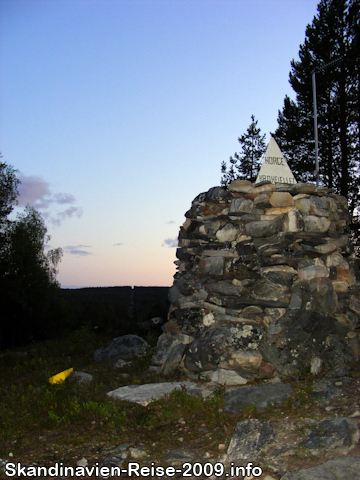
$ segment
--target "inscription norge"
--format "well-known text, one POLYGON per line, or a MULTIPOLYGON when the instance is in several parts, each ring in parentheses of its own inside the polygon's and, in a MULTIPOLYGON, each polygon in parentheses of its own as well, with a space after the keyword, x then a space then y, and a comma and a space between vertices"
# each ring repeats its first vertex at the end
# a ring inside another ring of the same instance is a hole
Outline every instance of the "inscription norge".
POLYGON ((280 166, 284 166, 285 165, 283 157, 265 157, 265 163, 268 164, 276 164, 280 166))

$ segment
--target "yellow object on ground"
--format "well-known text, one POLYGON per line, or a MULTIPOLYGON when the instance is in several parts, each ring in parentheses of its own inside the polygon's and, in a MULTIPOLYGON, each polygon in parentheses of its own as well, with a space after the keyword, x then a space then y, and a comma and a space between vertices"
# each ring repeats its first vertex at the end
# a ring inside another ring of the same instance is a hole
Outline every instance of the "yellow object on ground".
POLYGON ((70 368, 53 376, 49 378, 49 383, 52 384, 60 383, 62 382, 73 372, 73 368, 70 368))

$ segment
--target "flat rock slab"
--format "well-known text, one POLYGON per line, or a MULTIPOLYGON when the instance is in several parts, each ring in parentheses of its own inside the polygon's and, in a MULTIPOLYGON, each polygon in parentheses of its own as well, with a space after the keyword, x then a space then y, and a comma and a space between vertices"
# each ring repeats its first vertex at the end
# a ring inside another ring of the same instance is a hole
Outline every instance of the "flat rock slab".
POLYGON ((198 390, 198 386, 194 383, 189 381, 185 381, 181 382, 170 382, 139 385, 130 385, 118 388, 118 389, 108 392, 107 395, 113 398, 134 402, 145 406, 154 401, 166 395, 175 390, 181 390, 184 386, 191 394, 191 390, 198 390))
POLYGON ((341 448, 344 454, 345 453, 356 445, 359 439, 359 431, 356 422, 349 418, 341 417, 331 419, 327 419, 321 422, 316 426, 312 430, 305 440, 299 443, 299 446, 308 449, 312 455, 317 455, 324 451, 337 448, 341 448))
POLYGON ((225 394, 225 411, 229 411, 235 413, 241 413, 243 408, 250 404, 254 405, 257 410, 263 410, 271 405, 283 403, 293 392, 292 387, 288 384, 276 384, 272 385, 251 386, 230 391, 225 394))
POLYGON ((335 458, 321 465, 288 473, 283 476, 280 480, 347 480, 360 478, 360 456, 353 456, 349 457, 341 457, 335 458))

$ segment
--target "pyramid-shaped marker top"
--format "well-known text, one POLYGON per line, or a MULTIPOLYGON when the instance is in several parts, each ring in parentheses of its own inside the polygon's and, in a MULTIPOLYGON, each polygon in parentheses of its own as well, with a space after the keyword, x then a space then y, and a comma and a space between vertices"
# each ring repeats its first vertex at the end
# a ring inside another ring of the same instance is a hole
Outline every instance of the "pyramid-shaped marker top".
POLYGON ((271 181, 272 183, 276 183, 297 184, 296 180, 291 171, 281 151, 274 138, 271 137, 265 153, 265 154, 259 173, 257 177, 256 182, 257 183, 264 181, 271 181))

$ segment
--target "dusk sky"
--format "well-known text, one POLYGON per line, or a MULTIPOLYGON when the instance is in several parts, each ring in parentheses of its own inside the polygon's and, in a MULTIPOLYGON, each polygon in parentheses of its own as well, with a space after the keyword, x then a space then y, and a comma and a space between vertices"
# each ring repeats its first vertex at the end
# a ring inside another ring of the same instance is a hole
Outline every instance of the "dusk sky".
POLYGON ((267 142, 277 126, 278 110, 282 108, 285 95, 295 96, 288 82, 291 59, 298 59, 299 46, 305 40, 305 29, 317 13, 318 0, 0 0, 0 148, 5 162, 17 169, 21 182, 18 211, 28 203, 41 212, 51 237, 50 247, 62 247, 64 254, 57 277, 62 287, 105 286, 170 286, 173 280, 178 231, 195 196, 221 183, 221 162, 239 150, 238 137, 246 131, 254 114, 267 142))

